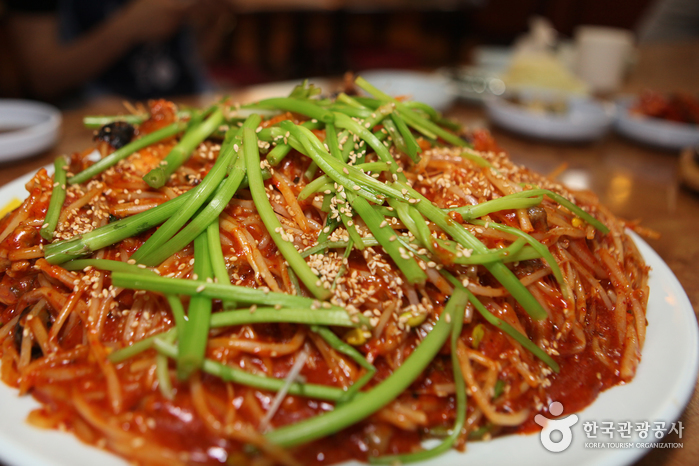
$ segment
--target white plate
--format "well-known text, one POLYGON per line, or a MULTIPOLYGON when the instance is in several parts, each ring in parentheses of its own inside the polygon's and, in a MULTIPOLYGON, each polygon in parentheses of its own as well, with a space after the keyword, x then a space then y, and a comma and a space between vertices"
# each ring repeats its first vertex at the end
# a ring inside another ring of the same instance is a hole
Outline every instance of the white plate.
MULTIPOLYGON (((699 338, 697 324, 692 307, 683 289, 670 269, 646 243, 634 235, 635 240, 644 258, 652 268, 650 280, 650 293, 647 316, 649 323, 643 357, 635 379, 629 384, 612 388, 601 394, 593 404, 578 414, 580 420, 573 428, 573 441, 570 447, 562 453, 550 453, 542 447, 538 435, 518 435, 499 438, 489 442, 469 442, 467 453, 450 452, 421 466, 459 466, 466 464, 537 466, 557 466, 561 464, 592 465, 622 465, 631 463, 646 451, 640 448, 612 450, 586 449, 582 424, 586 421, 639 421, 675 421, 683 410, 695 386, 699 359, 699 338)), ((0 461, 10 466, 126 466, 126 462, 113 455, 81 443, 70 434, 33 428, 24 421, 30 410, 39 406, 30 396, 18 397, 16 391, 0 383, 0 461)), ((0 188, 0 208, 14 197, 22 199, 26 196, 24 185, 30 178, 29 174, 0 188)))
POLYGON ((429 73, 405 70, 368 70, 357 74, 387 94, 399 96, 408 96, 412 100, 427 104, 439 111, 444 111, 453 103, 455 96, 453 86, 449 79, 438 73, 429 73))
POLYGON ((567 97, 568 107, 568 112, 562 115, 556 115, 531 111, 524 107, 508 101, 504 98, 493 97, 485 101, 486 108, 489 118, 496 124, 511 131, 527 136, 554 141, 569 142, 579 142, 595 140, 603 136, 609 129, 613 121, 614 107, 592 99, 581 97, 567 97))
POLYGON ((58 136, 62 120, 60 111, 54 107, 43 103, 23 100, 0 99, 0 162, 14 160, 39 153, 49 148, 55 143, 58 136))
POLYGON ((634 100, 633 98, 624 98, 617 101, 617 116, 615 127, 618 132, 631 139, 647 144, 672 150, 679 150, 685 147, 699 145, 699 126, 643 116, 630 114, 629 110, 634 100))
POLYGON ((437 71, 441 74, 451 80, 454 92, 457 97, 471 103, 478 104, 482 104, 485 100, 494 96, 502 95, 505 91, 506 87, 499 74, 489 69, 481 67, 466 66, 457 68, 443 68, 437 71))

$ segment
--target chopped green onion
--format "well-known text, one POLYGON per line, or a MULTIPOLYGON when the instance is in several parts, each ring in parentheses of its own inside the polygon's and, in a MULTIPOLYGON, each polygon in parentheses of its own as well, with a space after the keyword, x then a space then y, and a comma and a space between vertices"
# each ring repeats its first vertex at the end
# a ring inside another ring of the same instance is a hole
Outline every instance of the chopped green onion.
POLYGON ((343 156, 341 151, 339 145, 336 128, 334 124, 328 123, 325 128, 325 142, 332 156, 339 160, 343 160, 343 156))
POLYGON ((473 329, 471 337, 472 337, 472 347, 477 350, 481 342, 485 335, 485 328, 483 324, 477 324, 473 329))
POLYGON ((394 158, 380 140, 366 128, 347 116, 342 114, 335 114, 335 124, 340 128, 345 128, 358 136, 373 148, 379 159, 383 162, 389 164, 389 169, 391 173, 398 174, 398 168, 394 158))
POLYGON ((67 261, 90 254, 100 249, 111 245, 130 237, 138 235, 163 222, 190 200, 191 192, 187 192, 158 206, 132 216, 105 225, 87 233, 65 240, 46 245, 44 251, 46 260, 52 264, 60 264, 67 261))
MULTIPOLYGON (((342 261, 339 269, 333 281, 331 288, 333 291, 335 290, 339 280, 344 274, 348 270, 349 258, 354 246, 354 241, 350 239, 343 255, 342 261)), ((363 247, 367 246, 363 243, 362 243, 363 247)))
POLYGON ((337 95, 337 96, 336 100, 344 103, 350 106, 357 108, 369 108, 364 105, 363 105, 354 98, 350 96, 343 92, 342 92, 337 95))
MULTIPOLYGON (((85 116, 83 119, 83 125, 89 129, 98 129, 105 125, 116 122, 121 121, 128 123, 132 125, 137 125, 142 123, 152 116, 147 113, 143 113, 141 114, 111 115, 107 116, 85 116)), ((193 112, 188 109, 186 110, 180 110, 175 113, 178 119, 186 118, 191 116, 193 112)), ((225 100, 222 98, 221 102, 225 100)))
MULTIPOLYGON (((350 238, 350 239, 357 248, 357 249, 362 250, 366 247, 360 234, 356 224, 356 220, 354 217, 350 217, 345 211, 344 213, 345 207, 339 206, 338 211, 342 222, 350 238)), ((351 202, 351 201, 357 197, 348 192, 344 194, 347 196, 347 200, 351 202)), ((337 200, 340 200, 339 195, 337 200)))
POLYGON ((352 118, 365 119, 370 118, 372 114, 371 110, 367 108, 359 108, 351 106, 339 104, 333 104, 329 109, 336 113, 340 113, 347 116, 352 118))
MULTIPOLYGON (((350 318, 346 311, 340 307, 313 309, 306 307, 258 307, 253 313, 248 309, 218 312, 211 315, 210 328, 216 328, 259 323, 292 323, 316 326, 358 327, 369 322, 364 316, 357 316, 357 322, 350 318)), ((162 333, 145 338, 129 346, 119 349, 109 355, 109 360, 114 363, 118 363, 130 358, 152 347, 154 338, 169 338, 178 334, 177 328, 183 328, 186 320, 182 304, 178 297, 171 295, 165 295, 169 303, 176 323, 176 327, 162 333)))
POLYGON ((376 240, 380 243, 383 248, 389 255, 403 274, 409 283, 414 284, 424 283, 427 278, 426 274, 420 267, 414 258, 410 257, 400 243, 396 241, 397 237, 393 229, 387 225, 382 226, 384 222, 384 218, 379 214, 362 198, 357 197, 352 204, 354 208, 364 221, 376 240))
POLYGON ((460 283, 458 279, 443 269, 440 273, 457 289, 462 289, 467 292, 469 301, 484 319, 493 326, 501 330, 523 346, 523 347, 549 366, 554 372, 558 373, 560 369, 559 365, 542 349, 529 339, 526 335, 521 333, 514 327, 505 321, 492 314, 481 302, 478 298, 460 283))
POLYGON ((269 441, 282 447, 290 447, 308 442, 337 432, 364 419, 377 411, 392 401, 413 383, 413 382, 432 361, 449 337, 454 319, 453 310, 457 300, 452 305, 450 300, 439 319, 432 329, 406 360, 389 376, 370 391, 357 394, 353 400, 338 406, 333 410, 294 424, 276 429, 264 435, 269 441))
POLYGON ((175 295, 165 295, 171 310, 175 324, 176 329, 183 329, 186 324, 187 318, 185 314, 184 308, 181 301, 179 297, 175 295))
POLYGON ((460 336, 463 323, 463 316, 465 307, 469 299, 465 292, 457 288, 450 299, 449 304, 455 301, 451 316, 454 322, 451 334, 451 360, 455 387, 456 407, 456 416, 453 427, 450 433, 440 444, 433 448, 413 453, 398 455, 390 455, 378 457, 370 457, 370 464, 403 464, 428 460, 448 451, 458 439, 464 427, 467 407, 466 388, 458 356, 457 344, 460 336))
POLYGON ((75 184, 84 182, 113 166, 133 153, 145 148, 162 140, 175 135, 180 132, 186 127, 186 123, 178 121, 135 140, 108 155, 84 170, 67 179, 69 184, 75 184))
MULTIPOLYGON (((332 183, 332 179, 327 175, 321 175, 306 185, 301 191, 298 196, 298 200, 306 200, 311 194, 322 191, 332 183)), ((379 172, 388 170, 389 165, 384 162, 372 162, 370 163, 366 163, 355 165, 355 167, 365 172, 379 172)))
POLYGON ((51 197, 43 225, 40 230, 40 234, 46 241, 52 241, 54 234, 66 196, 66 166, 67 162, 64 156, 58 156, 54 162, 54 170, 53 187, 51 197))
POLYGON ((554 372, 558 373, 560 369, 559 365, 543 350, 515 328, 503 320, 498 318, 491 313, 487 309, 470 291, 466 290, 469 294, 469 300, 480 314, 492 325, 502 330, 535 356, 548 365, 554 372))
POLYGON ((293 243, 288 240, 281 224, 277 218, 267 196, 260 171, 260 159, 255 132, 250 128, 244 128, 243 139, 243 149, 248 170, 248 177, 250 184, 250 191, 261 219, 280 252, 297 275, 311 293, 319 299, 328 299, 331 294, 330 290, 324 288, 319 278, 311 269, 299 253, 293 243))
POLYGON ((464 220, 469 220, 482 217, 491 213, 506 210, 510 210, 533 207, 540 204, 543 200, 543 196, 539 196, 531 198, 509 198, 506 196, 474 205, 467 205, 455 208, 444 209, 447 211, 459 213, 464 220))
POLYGON ((279 164, 286 156, 290 152, 292 148, 290 145, 282 144, 278 144, 267 154, 266 159, 269 163, 273 167, 279 164))
POLYGON ((312 326, 311 330, 321 336, 326 342, 330 346, 336 351, 348 356, 367 371, 367 372, 349 387, 344 396, 336 402, 339 404, 348 402, 353 399, 356 394, 373 378, 377 370, 363 355, 352 346, 341 339, 331 330, 325 327, 316 326, 312 326))
MULTIPOLYGON (((258 134, 258 138, 267 142, 276 141, 280 139, 284 140, 284 143, 277 143, 273 149, 267 154, 266 158, 271 166, 275 166, 279 164, 293 148, 300 151, 300 145, 295 138, 286 139, 284 134, 279 127, 263 128, 258 134), (290 142, 287 145, 286 141, 290 142)), ((323 126, 319 122, 309 121, 301 123, 301 126, 307 127, 309 129, 317 129, 323 126)))
POLYGON ((177 328, 172 328, 168 330, 145 338, 123 348, 121 348, 109 354, 107 359, 112 363, 117 364, 133 357, 147 350, 152 349, 155 338, 163 339, 171 335, 177 336, 177 328))
POLYGON ((505 383, 502 379, 498 379, 495 384, 493 391, 493 399, 496 399, 500 397, 504 391, 505 387, 505 383))
MULTIPOLYGON (((312 158, 321 169, 337 183, 343 185, 344 188, 350 190, 357 184, 353 179, 361 179, 365 184, 371 188, 378 188, 385 187, 384 184, 366 175, 354 167, 345 164, 331 156, 323 146, 314 134, 305 128, 295 125, 291 122, 287 121, 281 121, 280 126, 288 131, 299 140, 308 156, 312 158), (342 172, 346 169, 348 174, 342 172)), ((380 204, 379 198, 371 192, 362 186, 355 193, 372 201, 380 204)))
MULTIPOLYGON (((285 307, 303 307, 311 309, 320 307, 320 302, 315 299, 241 286, 213 283, 200 280, 191 280, 157 276, 158 275, 135 274, 120 272, 112 272, 112 285, 125 288, 146 290, 169 294, 182 294, 190 296, 202 295, 211 299, 228 300, 235 300, 240 303, 264 305, 281 305, 285 307)), ((324 306, 328 309, 343 309, 336 306, 324 306)))
MULTIPOLYGON (((177 375, 180 380, 187 380, 193 372, 200 368, 203 364, 208 338, 212 307, 212 299, 201 295, 194 295, 190 300, 188 312, 188 320, 179 334, 180 340, 177 361, 177 375)), ((212 278, 212 273, 206 233, 202 233, 194 241, 194 265, 193 272, 197 279, 207 281, 212 278)))
POLYGON ((93 267, 96 269, 106 271, 115 271, 140 274, 152 274, 152 271, 139 265, 115 260, 103 259, 76 259, 62 264, 62 267, 67 270, 72 271, 82 270, 88 267, 93 267))
POLYGON ((223 114, 220 108, 217 108, 202 124, 195 125, 188 129, 180 141, 168 154, 160 163, 157 167, 153 169, 143 177, 144 181, 150 186, 156 189, 164 186, 174 172, 189 158, 193 151, 223 123, 223 114))
MULTIPOLYGON (((564 197, 559 194, 549 190, 541 190, 543 195, 544 194, 556 202, 570 210, 573 213, 591 225, 603 234, 607 234, 610 230, 604 224, 564 197)), ((531 190, 535 192, 539 190, 531 190)))
MULTIPOLYGON (((444 212, 415 190, 403 183, 398 182, 394 184, 407 191, 412 198, 418 200, 414 205, 420 213, 438 226, 464 247, 471 249, 477 253, 482 254, 489 252, 486 246, 461 225, 455 222, 444 212)), ((485 263, 486 268, 510 293, 533 319, 540 320, 548 316, 540 304, 507 266, 501 262, 485 263)))
POLYGON ((322 90, 321 88, 311 83, 309 83, 308 79, 304 79, 302 83, 295 86, 291 92, 288 97, 292 98, 303 99, 307 99, 313 96, 321 94, 322 90))
POLYGON ((288 97, 273 98, 265 99, 243 107, 248 108, 255 108, 259 107, 266 108, 271 108, 298 113, 320 121, 326 123, 332 123, 334 118, 332 113, 313 102, 309 100, 304 100, 288 97))
MULTIPOLYGON (((238 156, 227 178, 221 183, 208 203, 186 226, 160 248, 152 252, 145 257, 139 259, 140 263, 154 266, 159 264, 176 252, 180 250, 192 241, 207 228, 209 224, 216 220, 239 188, 246 174, 245 157, 238 156)), ((255 118, 251 115, 250 119, 255 118)))
MULTIPOLYGON (((210 256, 210 260, 213 274, 217 283, 231 284, 230 278, 223 254, 221 245, 219 219, 217 219, 207 226, 206 231, 210 256)), ((236 306, 236 302, 227 300, 227 301, 222 302, 224 309, 234 309, 236 306)))
MULTIPOLYGON (((283 379, 280 379, 253 374, 209 359, 204 359, 202 366, 202 371, 220 378, 224 381, 233 382, 267 391, 275 392, 281 389, 285 382, 283 379)), ((335 401, 343 397, 345 392, 339 388, 321 385, 306 383, 292 383, 289 388, 288 393, 294 395, 331 401, 335 401)), ((178 348, 174 345, 168 343, 159 338, 155 338, 151 343, 159 353, 164 354, 171 358, 176 358, 178 353, 178 348)))
MULTIPOLYGON (((313 254, 317 254, 329 249, 341 248, 345 248, 349 245, 349 241, 328 241, 324 239, 322 242, 320 237, 317 245, 310 248, 302 252, 301 254, 303 257, 307 257, 313 254)), ((362 239, 367 247, 374 246, 378 246, 379 242, 375 238, 371 237, 363 237, 362 239)))
MULTIPOLYGON (((317 239, 318 243, 322 243, 326 242, 329 237, 335 229, 340 223, 340 219, 334 219, 329 215, 327 215, 326 220, 324 226, 319 235, 317 239)), ((302 257, 307 257, 312 254, 322 251, 328 248, 317 249, 316 251, 315 246, 302 252, 301 253, 302 257), (315 252, 309 253, 310 250, 315 250, 315 252)), ((330 199, 332 195, 326 195, 325 199, 330 199)))
POLYGON ((376 368, 370 363, 367 360, 363 355, 352 346, 348 344, 341 339, 333 332, 327 328, 316 325, 311 327, 312 331, 319 334, 333 349, 352 358, 357 364, 369 371, 376 371, 376 368))
POLYGON ((457 146, 467 146, 468 144, 464 140, 450 132, 445 130, 438 125, 429 120, 425 119, 404 104, 392 97, 382 92, 370 84, 360 76, 356 78, 355 83, 362 89, 383 101, 393 102, 396 106, 396 110, 398 110, 407 123, 411 125, 417 130, 421 132, 429 138, 434 139, 438 136, 450 143, 457 146))
POLYGON ((211 316, 211 326, 215 328, 238 325, 245 325, 259 323, 281 323, 281 322, 302 324, 318 326, 358 327, 361 323, 359 319, 355 322, 343 308, 326 309, 321 307, 317 309, 297 307, 284 307, 280 308, 268 307, 258 307, 252 311, 248 309, 217 312, 211 316))
POLYGON ((324 187, 328 184, 330 179, 325 175, 322 175, 307 184, 301 191, 298 196, 298 200, 302 201, 306 199, 313 194, 317 192, 322 191, 324 187))
MULTIPOLYGON (((393 142, 397 150, 403 153, 408 154, 408 149, 404 139, 400 132, 398 130, 394 122, 390 119, 386 119, 383 123, 384 129, 387 131, 390 138, 393 142)), ((415 158, 414 161, 418 161, 415 158)))
POLYGON ((191 190, 192 194, 189 200, 182 208, 177 210, 172 216, 145 241, 131 257, 134 261, 139 262, 161 247, 177 233, 207 200, 225 177, 229 168, 237 155, 233 135, 238 131, 230 129, 220 152, 219 156, 211 169, 199 184, 191 190))
MULTIPOLYGON (((159 353, 156 357, 156 374, 158 382, 158 387, 161 393, 167 400, 174 400, 174 393, 170 376, 168 357, 159 353)), ((164 342, 172 344, 176 336, 173 332, 162 337, 164 342)))
POLYGON ((471 161, 478 166, 485 168, 489 168, 493 170, 497 173, 500 173, 492 164, 480 155, 475 151, 467 149, 464 149, 460 154, 461 157, 471 161))
POLYGON ((398 112, 396 112, 390 116, 393 123, 399 132, 403 139, 406 147, 406 153, 416 164, 420 158, 418 155, 422 150, 404 120, 398 112))
POLYGON ((547 246, 538 241, 527 233, 517 228, 511 227, 494 222, 485 222, 481 220, 472 220, 472 223, 512 234, 524 240, 544 259, 545 259, 561 289, 562 294, 565 299, 571 298, 571 292, 553 255, 549 250, 547 246))
POLYGON ((98 129, 105 125, 120 121, 128 123, 132 125, 137 125, 142 123, 149 118, 150 115, 146 114, 129 114, 125 115, 101 116, 85 116, 83 119, 83 125, 89 129, 98 129))
POLYGON ((279 124, 301 140, 307 155, 313 159, 318 165, 332 180, 345 188, 366 199, 380 205, 382 200, 374 192, 399 199, 408 199, 400 191, 389 185, 379 181, 361 171, 355 166, 345 164, 331 156, 313 133, 304 128, 287 121, 283 121, 279 124))

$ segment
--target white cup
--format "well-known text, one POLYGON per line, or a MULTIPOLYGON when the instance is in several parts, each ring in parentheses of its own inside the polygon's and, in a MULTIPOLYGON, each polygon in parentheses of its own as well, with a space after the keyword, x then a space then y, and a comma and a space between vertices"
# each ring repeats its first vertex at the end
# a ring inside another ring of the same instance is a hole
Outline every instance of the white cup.
POLYGON ((603 93, 616 91, 620 86, 633 49, 634 37, 632 32, 627 30, 614 28, 594 26, 581 26, 576 29, 575 37, 577 58, 576 63, 576 69, 578 76, 586 82, 593 91, 603 93))

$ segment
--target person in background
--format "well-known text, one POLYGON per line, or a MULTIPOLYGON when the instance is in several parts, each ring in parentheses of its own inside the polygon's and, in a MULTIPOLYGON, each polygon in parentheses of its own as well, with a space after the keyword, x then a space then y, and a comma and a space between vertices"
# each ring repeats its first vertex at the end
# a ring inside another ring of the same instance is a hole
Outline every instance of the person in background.
MULTIPOLYGON (((10 14, 8 22, 11 36, 30 93, 39 98, 58 100, 77 91, 85 97, 108 93, 139 100, 156 97, 190 94, 204 90, 207 82, 193 25, 200 25, 199 30, 209 35, 219 32, 226 19, 232 17, 225 0, 10 0, 5 0, 10 14)), ((212 43, 209 36, 203 43, 212 43)))

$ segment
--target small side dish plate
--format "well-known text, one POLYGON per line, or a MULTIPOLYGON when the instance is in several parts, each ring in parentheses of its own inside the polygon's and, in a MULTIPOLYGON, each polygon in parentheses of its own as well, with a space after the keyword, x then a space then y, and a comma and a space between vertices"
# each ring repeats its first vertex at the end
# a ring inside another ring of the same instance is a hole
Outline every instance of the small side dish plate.
POLYGON ((699 145, 699 125, 669 121, 635 114, 630 111, 635 98, 627 97, 617 100, 617 117, 615 125, 615 129, 622 135, 638 142, 670 150, 681 150, 682 148, 699 145))
POLYGON ((44 103, 24 100, 0 99, 0 162, 6 162, 34 155, 52 147, 58 137, 62 120, 60 111, 54 107, 44 103))
MULTIPOLYGON (((492 122, 503 128, 522 135, 540 139, 562 142, 585 142, 599 139, 606 133, 613 123, 614 107, 590 98, 574 96, 556 96, 544 93, 540 98, 544 100, 563 99, 565 103, 565 111, 555 113, 544 111, 537 111, 527 106, 512 102, 511 97, 494 97, 486 100, 486 108, 488 116, 492 122)), ((520 92, 517 97, 523 101, 532 99, 532 93, 526 92, 520 92)))

